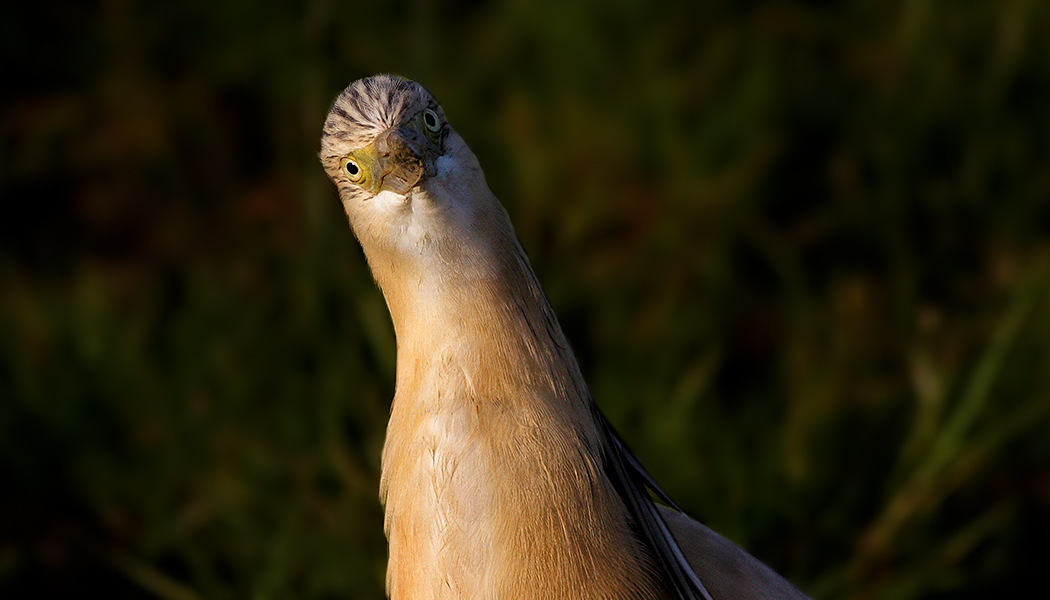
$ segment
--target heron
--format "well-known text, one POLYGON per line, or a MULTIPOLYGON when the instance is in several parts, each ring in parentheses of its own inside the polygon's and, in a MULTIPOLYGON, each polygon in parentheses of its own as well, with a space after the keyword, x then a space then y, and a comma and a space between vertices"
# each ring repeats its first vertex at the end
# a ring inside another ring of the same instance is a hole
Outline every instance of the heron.
POLYGON ((478 599, 806 599, 798 588, 740 548, 677 509, 610 425, 592 398, 566 338, 502 205, 490 190, 477 158, 447 121, 442 107, 421 84, 393 75, 383 74, 354 81, 336 98, 324 124, 319 158, 336 188, 351 227, 390 312, 397 342, 396 383, 382 455, 380 493, 389 548, 386 589, 391 600, 478 599))

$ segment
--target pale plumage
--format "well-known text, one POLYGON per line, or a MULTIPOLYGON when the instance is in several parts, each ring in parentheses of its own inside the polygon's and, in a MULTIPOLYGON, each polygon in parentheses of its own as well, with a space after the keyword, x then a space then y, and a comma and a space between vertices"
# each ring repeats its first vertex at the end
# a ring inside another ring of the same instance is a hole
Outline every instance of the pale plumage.
POLYGON ((397 77, 382 75, 354 82, 336 100, 325 124, 320 155, 392 314, 398 345, 397 384, 384 450, 381 489, 389 541, 388 592, 394 600, 444 598, 703 598, 707 584, 716 598, 803 598, 802 593, 751 557, 687 517, 652 504, 645 486, 654 486, 593 404, 563 333, 542 292, 504 210, 488 188, 476 158, 446 121, 440 107, 424 87, 397 77))

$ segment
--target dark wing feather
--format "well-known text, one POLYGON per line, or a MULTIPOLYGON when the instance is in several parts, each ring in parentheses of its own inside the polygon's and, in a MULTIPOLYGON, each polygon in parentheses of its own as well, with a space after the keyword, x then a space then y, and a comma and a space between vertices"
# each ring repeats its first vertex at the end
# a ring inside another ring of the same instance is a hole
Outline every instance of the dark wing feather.
POLYGON ((595 420, 602 436, 606 471, 614 487, 623 500, 633 520, 632 524, 643 543, 650 547, 657 566, 660 570, 667 585, 679 600, 712 600, 711 596, 690 566, 659 512, 657 506, 649 496, 649 490, 670 506, 680 511, 667 495, 656 483, 594 404, 592 403, 595 420))

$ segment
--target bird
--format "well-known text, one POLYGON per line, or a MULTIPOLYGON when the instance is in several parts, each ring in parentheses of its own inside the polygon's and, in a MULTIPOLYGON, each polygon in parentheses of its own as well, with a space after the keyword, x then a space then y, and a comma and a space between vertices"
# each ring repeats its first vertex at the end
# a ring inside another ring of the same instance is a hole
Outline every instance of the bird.
POLYGON ((481 599, 802 599, 808 596, 759 560, 684 513, 668 498, 608 422, 593 400, 565 335, 539 283, 506 212, 489 187, 477 158, 447 121, 442 107, 422 85, 395 75, 381 74, 354 81, 334 100, 323 126, 319 157, 338 194, 352 230, 390 312, 396 339, 396 382, 383 450, 379 490, 389 551, 385 591, 392 600, 481 599))

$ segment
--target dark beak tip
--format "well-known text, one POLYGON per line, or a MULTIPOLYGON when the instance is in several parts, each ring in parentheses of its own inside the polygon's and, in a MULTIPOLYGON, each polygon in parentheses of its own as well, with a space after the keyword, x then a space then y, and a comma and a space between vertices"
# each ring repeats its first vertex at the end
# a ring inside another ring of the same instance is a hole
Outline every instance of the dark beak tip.
POLYGON ((420 183, 425 179, 425 168, 422 162, 417 158, 414 159, 399 155, 396 160, 397 166, 385 175, 382 186, 403 195, 420 183))
POLYGON ((405 194, 427 178, 428 165, 424 161, 423 141, 417 133, 403 126, 385 131, 376 141, 375 146, 377 154, 382 157, 381 161, 385 166, 381 187, 394 191, 400 194, 405 194))

